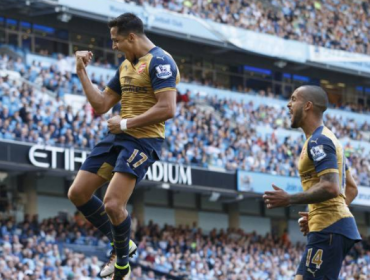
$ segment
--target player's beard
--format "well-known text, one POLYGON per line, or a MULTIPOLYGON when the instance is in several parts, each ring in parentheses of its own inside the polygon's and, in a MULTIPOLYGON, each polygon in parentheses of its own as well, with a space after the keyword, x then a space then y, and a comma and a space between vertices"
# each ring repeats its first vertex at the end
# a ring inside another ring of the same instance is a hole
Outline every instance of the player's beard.
POLYGON ((299 128, 300 126, 301 121, 303 118, 303 108, 301 107, 295 110, 297 111, 293 114, 292 124, 291 122, 291 128, 299 128))

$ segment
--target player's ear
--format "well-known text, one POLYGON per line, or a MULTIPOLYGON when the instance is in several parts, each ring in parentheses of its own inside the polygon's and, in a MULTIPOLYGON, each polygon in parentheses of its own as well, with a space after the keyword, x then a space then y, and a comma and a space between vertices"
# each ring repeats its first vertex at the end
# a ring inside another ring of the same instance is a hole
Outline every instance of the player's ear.
POLYGON ((137 35, 133 33, 129 33, 128 38, 129 42, 134 42, 136 39, 137 35))
POLYGON ((313 109, 313 102, 309 101, 307 101, 304 107, 304 110, 309 111, 307 110, 313 109))

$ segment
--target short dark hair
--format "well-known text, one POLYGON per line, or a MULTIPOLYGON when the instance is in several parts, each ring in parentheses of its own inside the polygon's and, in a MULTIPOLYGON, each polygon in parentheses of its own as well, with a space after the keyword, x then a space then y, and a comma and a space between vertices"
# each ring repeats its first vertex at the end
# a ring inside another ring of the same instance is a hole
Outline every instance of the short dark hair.
POLYGON ((132 13, 125 13, 108 22, 108 24, 109 28, 116 27, 118 28, 118 34, 126 36, 127 35, 131 32, 140 35, 146 34, 144 32, 144 26, 142 20, 134 14, 132 13))
POLYGON ((304 94, 304 99, 305 97, 306 101, 310 101, 313 103, 315 111, 322 114, 323 113, 327 110, 329 102, 327 94, 321 87, 313 85, 306 85, 302 86, 304 94))

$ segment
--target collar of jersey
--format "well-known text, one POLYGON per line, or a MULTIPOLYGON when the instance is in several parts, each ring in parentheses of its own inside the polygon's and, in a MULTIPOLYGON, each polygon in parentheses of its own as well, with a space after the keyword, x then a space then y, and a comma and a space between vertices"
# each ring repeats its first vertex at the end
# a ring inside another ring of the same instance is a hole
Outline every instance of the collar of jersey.
POLYGON ((148 53, 143 56, 139 58, 134 61, 133 66, 136 66, 140 60, 149 54, 155 51, 158 47, 156 46, 154 47, 151 49, 150 49, 148 53))
POLYGON ((312 134, 313 135, 309 135, 311 136, 307 139, 310 139, 319 129, 323 129, 324 127, 324 125, 322 125, 318 127, 312 134))

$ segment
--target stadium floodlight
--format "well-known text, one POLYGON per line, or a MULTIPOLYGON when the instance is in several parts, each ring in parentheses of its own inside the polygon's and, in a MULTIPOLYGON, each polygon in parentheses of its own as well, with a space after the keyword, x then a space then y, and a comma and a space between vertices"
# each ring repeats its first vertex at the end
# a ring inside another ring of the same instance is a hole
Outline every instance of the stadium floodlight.
POLYGON ((162 183, 161 186, 163 189, 170 189, 170 184, 166 183, 162 183))
POLYGON ((285 61, 280 60, 278 61, 277 61, 273 64, 276 66, 280 68, 284 68, 287 64, 287 62, 285 61))
POLYGON ((216 202, 219 198, 221 195, 220 193, 216 192, 212 192, 210 197, 209 200, 209 201, 216 202))
POLYGON ((8 173, 6 172, 0 172, 0 182, 2 182, 8 177, 8 173))
POLYGON ((71 14, 65 13, 60 13, 62 14, 58 15, 57 19, 58 17, 58 21, 59 20, 63 22, 67 23, 71 20, 72 16, 71 14))

